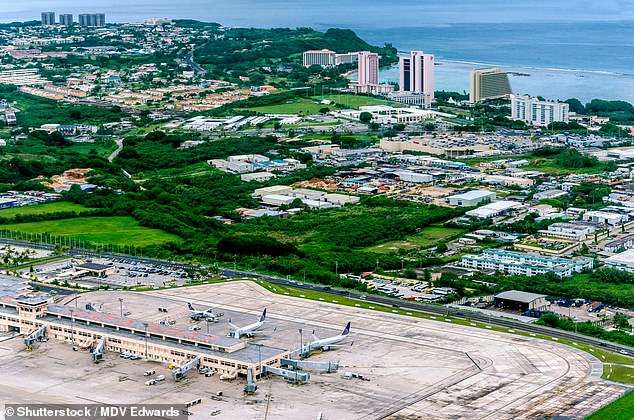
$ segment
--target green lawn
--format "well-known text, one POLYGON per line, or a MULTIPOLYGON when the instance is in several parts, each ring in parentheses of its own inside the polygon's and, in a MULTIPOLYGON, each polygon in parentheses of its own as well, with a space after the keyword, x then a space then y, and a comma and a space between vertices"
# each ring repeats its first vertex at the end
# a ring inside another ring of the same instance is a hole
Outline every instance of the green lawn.
POLYGON ((67 219, 29 223, 9 224, 0 226, 1 230, 9 230, 14 232, 31 233, 47 233, 54 236, 62 236, 101 244, 145 246, 168 242, 179 242, 180 238, 161 230, 144 227, 131 217, 85 217, 79 218, 67 219))
POLYGON ((114 140, 108 139, 98 139, 91 143, 90 142, 74 143, 69 148, 69 150, 79 153, 83 154, 87 154, 96 153, 98 156, 106 158, 113 152, 116 150, 117 146, 114 140))
POLYGON ((401 241, 392 241, 367 248, 368 251, 382 253, 387 253, 394 252, 400 249, 429 248, 435 246, 438 242, 455 238, 464 232, 464 230, 452 228, 448 228, 436 226, 430 226, 425 228, 424 228, 418 233, 407 237, 401 241))
POLYGON ((34 205, 8 209, 0 210, 0 218, 12 218, 18 215, 28 215, 67 212, 73 212, 80 213, 89 211, 91 210, 79 204, 68 202, 54 202, 44 204, 34 205))
POLYGON ((603 378, 622 383, 634 384, 634 366, 608 365, 604 365, 604 371, 603 378))
POLYGON ((321 108, 326 107, 317 101, 306 99, 300 99, 289 103, 257 107, 247 108, 248 109, 263 114, 285 114, 308 115, 313 115, 318 113, 321 108))
POLYGON ((617 400, 608 405, 586 418, 586 420, 629 420, 634 419, 634 391, 629 391, 629 392, 617 400))
MULTIPOLYGON (((329 96, 325 96, 324 98, 331 101, 345 106, 349 108, 359 108, 360 106, 381 105, 393 105, 393 102, 371 97, 359 95, 331 95, 329 96)), ((402 106, 401 104, 397 104, 394 106, 402 106)))

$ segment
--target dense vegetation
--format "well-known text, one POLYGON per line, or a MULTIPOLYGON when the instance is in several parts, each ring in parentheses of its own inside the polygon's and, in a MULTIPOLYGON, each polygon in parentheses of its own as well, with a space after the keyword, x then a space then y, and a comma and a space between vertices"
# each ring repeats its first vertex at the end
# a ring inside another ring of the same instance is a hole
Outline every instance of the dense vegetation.
POLYGON ((372 46, 357 36, 353 31, 345 29, 330 29, 323 33, 307 28, 290 29, 286 28, 263 29, 247 28, 232 28, 224 32, 223 36, 218 39, 212 40, 196 50, 197 61, 204 64, 210 64, 228 70, 248 70, 254 67, 266 66, 272 63, 283 63, 290 64, 289 57, 297 59, 299 54, 307 50, 320 49, 328 49, 341 53, 356 51, 371 51, 380 53, 387 64, 396 61, 396 52, 392 47, 379 48, 372 46))
POLYGON ((616 100, 612 101, 596 99, 592 100, 584 106, 580 101, 574 98, 564 101, 570 105, 570 111, 583 115, 594 115, 606 117, 609 117, 611 121, 622 123, 630 123, 634 122, 634 106, 628 102, 616 100))
POLYGON ((348 81, 340 75, 345 71, 354 68, 355 64, 346 64, 333 68, 322 69, 319 65, 306 68, 302 65, 302 53, 307 50, 325 48, 341 53, 356 51, 371 51, 381 54, 381 65, 389 65, 397 61, 396 49, 389 45, 381 48, 373 46, 362 40, 352 30, 330 29, 324 33, 308 28, 289 29, 285 28, 264 29, 248 28, 231 28, 196 49, 196 61, 204 65, 212 77, 219 78, 242 84, 246 84, 259 85, 267 83, 283 88, 304 86, 308 83, 344 86, 348 81))
POLYGON ((576 322, 570 319, 563 319, 556 315, 552 314, 545 314, 537 322, 538 324, 561 329, 568 331, 574 331, 584 335, 590 336, 604 340, 631 346, 634 346, 634 336, 628 334, 630 328, 626 318, 617 314, 615 318, 617 322, 622 320, 628 325, 627 332, 618 330, 608 331, 601 327, 594 325, 589 321, 583 322, 576 322))

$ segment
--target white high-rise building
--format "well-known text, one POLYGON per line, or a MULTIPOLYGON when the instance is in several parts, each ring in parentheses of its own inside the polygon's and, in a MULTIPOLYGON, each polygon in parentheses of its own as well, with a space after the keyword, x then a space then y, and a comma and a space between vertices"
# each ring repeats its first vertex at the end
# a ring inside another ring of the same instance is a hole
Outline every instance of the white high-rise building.
POLYGON ((309 50, 303 53, 303 64, 305 67, 309 67, 312 65, 318 65, 324 67, 331 67, 335 65, 335 60, 336 52, 326 49, 321 50, 309 50))
POLYGON ((547 126, 553 122, 569 122, 569 105, 566 103, 562 103, 550 101, 544 101, 525 95, 511 95, 511 120, 520 120, 535 126, 547 126))
POLYGON ((400 72, 399 85, 400 92, 409 92, 427 95, 431 103, 434 99, 434 54, 426 54, 422 51, 411 51, 410 56, 403 56, 399 57, 399 68, 400 72))

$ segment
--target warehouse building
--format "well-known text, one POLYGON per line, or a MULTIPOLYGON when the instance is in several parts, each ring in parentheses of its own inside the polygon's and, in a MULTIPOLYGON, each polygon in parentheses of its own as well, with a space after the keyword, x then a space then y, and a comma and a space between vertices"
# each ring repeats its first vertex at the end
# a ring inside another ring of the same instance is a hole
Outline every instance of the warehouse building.
POLYGON ((500 293, 494 296, 494 306, 523 311, 532 310, 540 311, 548 307, 548 302, 545 295, 531 293, 513 290, 500 293))
POLYGON ((634 272, 634 249, 629 249, 625 251, 617 254, 608 258, 604 262, 606 267, 617 269, 623 271, 634 272))
POLYGON ((496 193, 492 191, 484 190, 474 190, 468 192, 447 197, 447 201, 450 205, 455 206, 463 206, 467 207, 476 205, 483 201, 488 200, 486 199, 492 200, 496 198, 496 193))
POLYGON ((512 201, 499 201, 497 202, 491 203, 465 213, 468 216, 481 219, 493 218, 511 213, 512 212, 521 210, 526 208, 526 206, 518 202, 512 201))

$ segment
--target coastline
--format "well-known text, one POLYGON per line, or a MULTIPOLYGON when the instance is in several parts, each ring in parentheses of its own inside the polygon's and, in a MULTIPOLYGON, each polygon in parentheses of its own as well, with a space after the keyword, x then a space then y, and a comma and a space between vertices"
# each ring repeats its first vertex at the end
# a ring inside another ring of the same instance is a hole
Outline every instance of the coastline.
MULTIPOLYGON (((620 100, 634 103, 634 75, 603 71, 572 69, 544 68, 533 66, 520 67, 460 60, 448 60, 437 58, 437 62, 435 74, 436 90, 464 92, 469 92, 469 74, 472 69, 490 67, 496 67, 507 71, 513 92, 519 94, 529 94, 533 96, 543 96, 548 99, 561 100, 576 98, 585 103, 593 99, 620 100)), ((381 69, 379 73, 381 82, 398 82, 398 65, 387 68, 381 69)), ((356 78, 356 72, 351 75, 356 78)))

